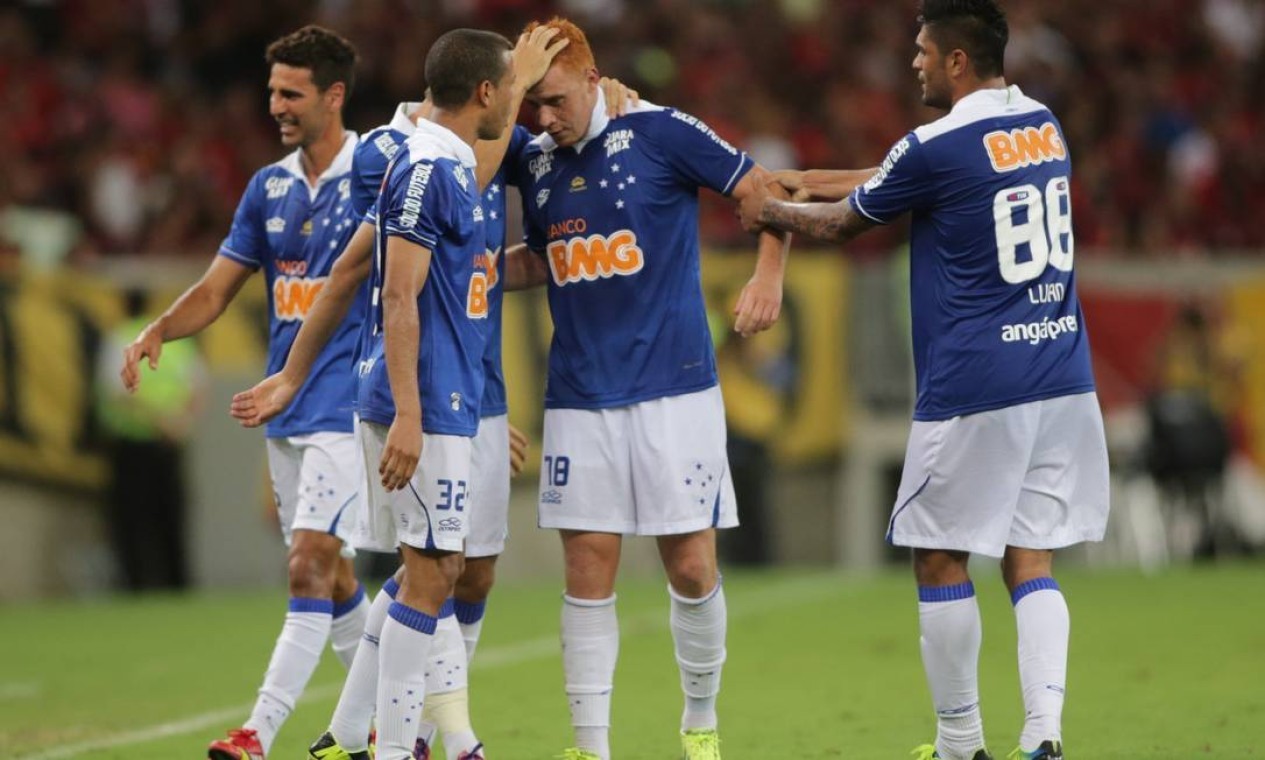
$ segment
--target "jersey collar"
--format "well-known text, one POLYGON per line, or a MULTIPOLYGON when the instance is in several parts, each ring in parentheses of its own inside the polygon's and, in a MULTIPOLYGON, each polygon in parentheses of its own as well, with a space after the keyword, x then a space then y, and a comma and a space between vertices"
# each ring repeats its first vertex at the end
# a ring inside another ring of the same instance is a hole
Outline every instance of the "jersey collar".
MULTIPOLYGON (((327 180, 345 175, 351 171, 352 165, 352 160, 358 140, 358 134, 349 130, 344 130, 342 147, 330 165, 317 179, 316 185, 308 189, 314 190, 327 180)), ((277 164, 307 184, 307 176, 302 163, 302 149, 297 149, 277 164)))
POLYGON ((443 148, 466 167, 471 168, 476 167, 476 161, 473 149, 452 131, 442 126, 422 118, 416 125, 415 135, 427 135, 438 141, 443 148))
POLYGON ((978 90, 958 100, 950 112, 988 105, 1001 106, 1018 102, 1024 96, 1018 85, 1013 84, 1003 89, 995 89, 991 88, 978 90))
POLYGON ((417 122, 408 115, 420 107, 422 103, 414 102, 401 102, 398 106, 389 124, 390 128, 410 136, 416 129, 417 122))

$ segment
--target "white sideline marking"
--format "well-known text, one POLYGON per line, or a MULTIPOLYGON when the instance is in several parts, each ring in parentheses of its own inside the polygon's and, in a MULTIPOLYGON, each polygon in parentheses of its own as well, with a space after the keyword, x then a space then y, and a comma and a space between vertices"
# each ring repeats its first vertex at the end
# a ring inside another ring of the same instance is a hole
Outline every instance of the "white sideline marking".
MULTIPOLYGON (((233 707, 203 713, 186 718, 72 744, 55 747, 45 752, 23 756, 16 760, 64 760, 88 753, 151 742, 157 739, 188 734, 226 724, 239 719, 253 708, 253 701, 233 707)), ((836 593, 847 588, 836 574, 823 573, 794 578, 751 593, 734 592, 729 599, 730 621, 757 616, 771 610, 836 593), (736 602, 739 606, 737 613, 732 609, 736 602)), ((472 669, 480 670, 510 666, 555 655, 559 652, 559 638, 554 635, 477 651, 472 669)), ((662 610, 621 619, 621 627, 625 633, 633 635, 661 630, 668 626, 668 615, 662 610)), ((299 704, 337 696, 341 691, 341 683, 310 687, 299 700, 299 704)))
POLYGON ((30 698, 36 696, 43 690, 39 683, 29 682, 9 682, 7 683, 0 683, 0 700, 16 700, 30 698))

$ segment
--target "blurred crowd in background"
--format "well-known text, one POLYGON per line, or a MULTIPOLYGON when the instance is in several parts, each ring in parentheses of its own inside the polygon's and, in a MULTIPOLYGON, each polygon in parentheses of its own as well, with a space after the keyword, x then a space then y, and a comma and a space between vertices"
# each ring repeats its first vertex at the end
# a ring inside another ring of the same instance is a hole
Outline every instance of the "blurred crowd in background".
MULTIPOLYGON (((915 0, 226 0, 26 0, 0 9, 0 228, 7 253, 36 249, 73 262, 127 253, 207 257, 218 247, 244 185, 255 170, 283 153, 267 111, 263 50, 269 41, 312 19, 338 30, 358 45, 362 60, 347 116, 348 128, 365 131, 387 120, 397 102, 420 99, 424 86, 422 62, 431 40, 454 25, 490 28, 513 37, 527 20, 561 12, 588 31, 602 72, 630 83, 648 100, 689 110, 772 168, 853 168, 875 165, 901 134, 936 115, 920 105, 912 70, 915 0)), ((1251 0, 1011 1, 1007 78, 1052 107, 1063 123, 1075 159, 1077 252, 1092 248, 1139 256, 1201 256, 1265 246, 1265 151, 1258 146, 1265 114, 1265 4, 1251 0)), ((704 242, 721 245, 743 241, 727 207, 716 205, 705 215, 704 242)), ((899 229, 858 239, 854 251, 886 251, 904 235, 899 229)))

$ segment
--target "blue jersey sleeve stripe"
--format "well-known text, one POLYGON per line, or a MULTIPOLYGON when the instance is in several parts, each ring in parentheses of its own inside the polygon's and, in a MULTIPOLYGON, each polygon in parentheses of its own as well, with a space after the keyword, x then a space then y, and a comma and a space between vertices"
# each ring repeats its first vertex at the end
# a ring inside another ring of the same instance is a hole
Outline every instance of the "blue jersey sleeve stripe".
POLYGON ((733 174, 722 191, 722 194, 726 196, 730 195, 734 187, 750 170, 755 164, 746 153, 739 153, 739 163, 733 174))
POLYGON ((236 252, 226 246, 221 246, 217 254, 255 269, 262 267, 262 261, 236 252))
POLYGON ((860 201, 859 192, 855 192, 849 196, 849 201, 853 209, 868 219, 880 225, 887 225, 889 222, 876 218, 864 209, 860 201))

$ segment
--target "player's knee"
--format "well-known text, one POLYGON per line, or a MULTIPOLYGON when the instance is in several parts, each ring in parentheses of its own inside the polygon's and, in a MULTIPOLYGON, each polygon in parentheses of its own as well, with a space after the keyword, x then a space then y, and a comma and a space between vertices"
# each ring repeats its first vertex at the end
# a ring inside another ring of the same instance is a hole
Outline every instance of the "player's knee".
POLYGON ((479 558, 466 561, 465 568, 456 582, 455 596, 462 601, 473 603, 484 602, 488 597, 495 581, 495 567, 494 558, 479 558))
POLYGON ((464 556, 459 553, 452 553, 441 556, 438 562, 439 573, 447 589, 453 589, 461 575, 464 568, 464 556))
POLYGON ((699 553, 691 553, 684 556, 673 558, 667 569, 670 584, 679 595, 689 598, 701 598, 710 592, 719 580, 715 559, 699 553))
POLYGON ((297 550, 292 550, 288 560, 288 575, 290 595, 296 597, 321 598, 330 598, 334 585, 334 576, 332 564, 318 552, 297 550))
POLYGON ((340 558, 334 577, 332 591, 333 598, 339 602, 350 598, 356 593, 359 583, 355 575, 353 563, 348 559, 340 558))

